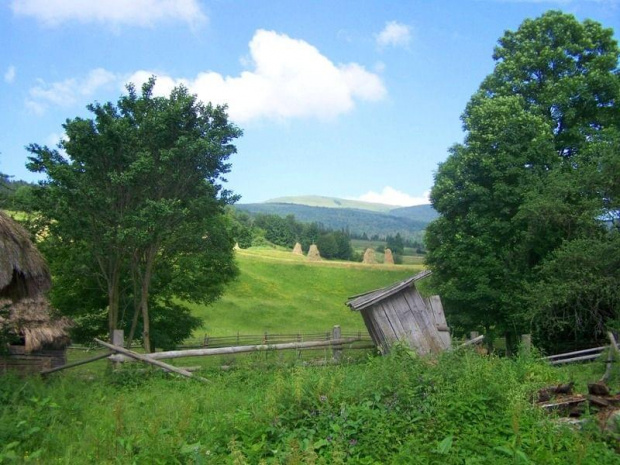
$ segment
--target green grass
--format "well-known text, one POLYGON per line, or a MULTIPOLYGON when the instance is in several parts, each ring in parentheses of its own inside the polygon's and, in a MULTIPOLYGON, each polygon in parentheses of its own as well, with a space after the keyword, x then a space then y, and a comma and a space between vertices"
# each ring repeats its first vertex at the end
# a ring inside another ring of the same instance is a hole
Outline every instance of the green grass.
MULTIPOLYGON (((604 373, 601 362, 557 369, 537 360, 537 354, 511 359, 480 355, 473 349, 447 352, 435 358, 422 358, 397 346, 390 356, 380 357, 361 351, 345 356, 342 364, 312 365, 312 356, 323 358, 330 352, 317 352, 298 359, 295 352, 265 352, 246 355, 237 360, 211 357, 173 360, 175 365, 201 365, 199 375, 212 381, 204 384, 131 363, 115 373, 105 360, 51 375, 47 379, 0 376, 0 463, 74 464, 307 464, 567 464, 600 465, 620 463, 617 433, 601 433, 593 413, 581 430, 558 425, 555 417, 532 404, 531 397, 539 388, 575 380, 580 391, 604 373), (224 363, 233 365, 226 372, 219 366, 224 363)), ((420 266, 372 266, 339 262, 307 263, 305 259, 277 249, 239 251, 240 276, 219 303, 209 308, 196 307, 196 312, 206 317, 206 329, 217 335, 261 332, 326 331, 334 324, 341 324, 346 331, 364 327, 360 317, 343 306, 348 296, 396 282, 418 271, 420 266)), ((619 386, 619 365, 615 365, 610 384, 616 391, 619 386)), ((71 351, 72 360, 93 355, 71 351)))
POLYGON ((276 333, 317 332, 330 330, 333 325, 340 325, 343 331, 356 331, 365 329, 361 316, 344 305, 348 297, 379 288, 409 277, 422 269, 421 265, 405 266, 364 265, 357 263, 334 261, 308 262, 305 257, 293 255, 290 251, 274 249, 249 249, 236 252, 241 274, 237 281, 231 284, 222 298, 211 306, 193 305, 192 310, 194 314, 203 318, 205 322, 202 328, 194 333, 197 338, 207 333, 214 336, 224 336, 236 334, 258 334, 266 331, 276 333))
POLYGON ((434 361, 423 359, 398 349, 389 357, 373 357, 362 363, 320 367, 295 365, 250 367, 224 372, 212 368, 199 373, 212 381, 209 385, 172 377, 138 366, 115 373, 74 371, 54 375, 47 380, 0 377, 0 463, 85 464, 130 464, 134 463, 193 464, 477 464, 614 464, 620 461, 614 449, 618 442, 613 433, 601 433, 594 420, 579 430, 557 424, 554 415, 532 405, 529 396, 540 387, 565 381, 561 372, 530 358, 511 360, 477 355, 474 350, 446 353, 434 361))

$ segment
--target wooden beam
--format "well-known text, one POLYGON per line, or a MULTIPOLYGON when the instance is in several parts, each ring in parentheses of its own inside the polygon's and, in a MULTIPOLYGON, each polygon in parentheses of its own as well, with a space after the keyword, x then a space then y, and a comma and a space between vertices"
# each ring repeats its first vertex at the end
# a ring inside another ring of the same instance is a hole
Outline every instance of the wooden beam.
POLYGON ((479 335, 481 336, 474 337, 474 338, 467 341, 459 346, 457 347, 464 347, 482 342, 485 336, 483 335, 479 335))
POLYGON ((144 356, 151 360, 157 360, 201 356, 224 355, 259 351, 276 350, 292 350, 331 346, 340 346, 344 344, 360 341, 361 337, 352 337, 335 340, 285 343, 268 345, 256 345, 238 346, 204 349, 191 349, 175 351, 159 352, 155 352, 144 356))
POLYGON ((103 354, 102 354, 86 359, 67 364, 54 368, 41 371, 40 374, 44 376, 52 373, 66 369, 71 368, 89 363, 106 358, 113 354, 113 352, 108 352, 103 354))
POLYGON ((167 371, 173 372, 189 378, 193 378, 203 382, 209 382, 207 379, 196 376, 186 370, 180 369, 171 365, 150 358, 150 357, 140 354, 134 352, 119 346, 113 345, 95 338, 94 340, 99 344, 109 349, 140 361, 157 366, 167 371))

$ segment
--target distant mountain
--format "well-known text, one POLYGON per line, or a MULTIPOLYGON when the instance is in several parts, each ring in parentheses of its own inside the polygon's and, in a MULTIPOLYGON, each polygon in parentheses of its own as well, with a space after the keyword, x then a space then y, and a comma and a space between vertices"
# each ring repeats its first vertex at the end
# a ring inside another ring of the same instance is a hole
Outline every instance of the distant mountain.
POLYGON ((303 205, 313 207, 320 207, 344 209, 348 208, 366 210, 386 213, 397 207, 384 204, 342 199, 330 197, 318 196, 295 196, 293 197, 281 197, 268 200, 264 203, 292 204, 303 205))
POLYGON ((281 216, 294 215, 297 220, 303 222, 318 222, 331 229, 348 229, 351 233, 361 234, 365 233, 370 237, 376 234, 380 236, 394 235, 398 233, 407 238, 419 238, 421 233, 429 222, 433 220, 437 215, 430 205, 424 205, 409 207, 400 207, 319 196, 305 196, 303 197, 284 197, 270 200, 264 203, 244 204, 237 204, 236 208, 252 215, 260 213, 265 214, 274 214, 281 216))

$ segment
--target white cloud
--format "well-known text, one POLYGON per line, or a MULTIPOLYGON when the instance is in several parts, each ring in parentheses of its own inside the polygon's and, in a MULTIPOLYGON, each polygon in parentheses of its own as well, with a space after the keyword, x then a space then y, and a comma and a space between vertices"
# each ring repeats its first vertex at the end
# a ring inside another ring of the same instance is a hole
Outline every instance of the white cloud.
POLYGON ((11 65, 7 70, 4 75, 4 78, 5 82, 10 84, 14 82, 16 75, 16 70, 15 66, 11 65))
POLYGON ((250 42, 249 57, 243 59, 250 69, 242 72, 237 76, 225 76, 212 71, 201 72, 194 79, 176 78, 152 71, 140 70, 131 75, 128 80, 139 86, 152 74, 159 75, 154 93, 165 96, 175 85, 184 84, 204 102, 228 103, 231 119, 241 122, 262 118, 281 120, 292 118, 309 118, 330 119, 354 109, 356 100, 367 101, 380 101, 387 92, 379 76, 368 71, 357 63, 335 64, 309 43, 272 31, 258 30, 250 42))
POLYGON ((138 89, 153 75, 157 76, 154 95, 167 96, 174 87, 182 84, 203 101, 218 104, 228 104, 231 119, 239 123, 257 119, 285 120, 292 118, 314 118, 328 120, 353 110, 358 101, 377 101, 383 99, 387 92, 379 75, 368 71, 358 63, 335 64, 310 44, 272 31, 258 30, 249 44, 249 56, 245 59, 248 69, 235 76, 226 76, 213 71, 200 72, 193 78, 174 77, 153 70, 139 70, 127 75, 116 74, 101 68, 91 71, 85 79, 72 78, 48 84, 42 81, 30 90, 26 106, 36 114, 42 114, 49 105, 67 106, 87 103, 83 97, 92 97, 100 88, 110 85, 124 88, 125 83, 132 82, 138 89))
POLYGON ((408 47, 411 41, 411 31, 410 26, 395 21, 391 21, 386 23, 385 27, 376 37, 377 44, 381 47, 393 46, 394 47, 408 47))
POLYGON ((127 25, 149 27, 160 22, 172 20, 182 21, 194 26, 204 22, 207 18, 197 0, 63 0, 12 0, 11 7, 16 15, 32 16, 45 25, 56 26, 68 21, 75 21, 83 23, 102 23, 114 25, 127 25))
POLYGON ((397 190, 389 186, 387 186, 379 193, 371 191, 355 199, 357 200, 374 203, 379 203, 388 205, 403 206, 409 206, 429 204, 430 203, 429 196, 431 191, 426 191, 422 196, 418 197, 411 196, 408 194, 397 190))
POLYGON ((38 85, 30 89, 26 105, 32 112, 39 115, 45 112, 46 108, 50 105, 54 105, 67 107, 76 104, 85 97, 90 97, 102 87, 112 84, 116 84, 120 78, 116 75, 102 68, 98 68, 93 70, 83 79, 72 78, 61 81, 48 84, 41 80, 38 85))

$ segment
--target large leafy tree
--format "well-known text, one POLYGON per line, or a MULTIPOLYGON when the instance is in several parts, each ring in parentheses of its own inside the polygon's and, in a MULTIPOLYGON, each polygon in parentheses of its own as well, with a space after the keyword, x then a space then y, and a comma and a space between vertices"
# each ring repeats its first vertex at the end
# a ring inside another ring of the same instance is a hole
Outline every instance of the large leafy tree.
MULTIPOLYGON (((222 187, 223 175, 231 169, 227 161, 236 150, 232 142, 242 132, 228 121, 225 107, 202 104, 183 87, 175 88, 167 98, 152 96, 155 80, 151 79, 143 87, 140 95, 131 84, 117 103, 93 104, 87 107, 94 115, 92 119, 75 118, 63 124, 67 137, 61 144, 64 153, 34 144, 27 148, 32 153, 29 169, 47 174, 45 188, 39 191, 39 208, 45 221, 46 235, 51 257, 59 257, 56 273, 79 274, 61 263, 63 253, 66 261, 80 267, 85 285, 95 283, 105 292, 109 331, 118 328, 121 317, 127 321, 125 307, 131 305, 130 339, 140 324, 146 351, 152 350, 150 342, 151 307, 153 303, 168 308, 173 295, 196 301, 209 301, 221 293, 223 284, 235 275, 232 245, 223 209, 236 198, 222 187)), ((59 282, 66 282, 67 275, 57 277, 59 282)))
POLYGON ((428 263, 434 272, 434 279, 455 322, 465 327, 483 326, 487 331, 498 329, 513 335, 526 329, 541 313, 523 310, 535 308, 534 287, 551 271, 542 271, 553 260, 566 256, 555 252, 569 241, 585 237, 605 237, 610 233, 599 219, 605 211, 613 211, 610 194, 617 186, 618 178, 613 176, 613 157, 604 155, 605 150, 617 153, 619 124, 620 81, 617 68, 619 52, 611 30, 589 20, 580 23, 573 16, 553 11, 533 20, 526 20, 517 31, 505 33, 495 50, 496 66, 471 99, 463 115, 465 142, 452 147, 448 160, 439 166, 431 194, 432 204, 441 215, 427 230, 428 263))

